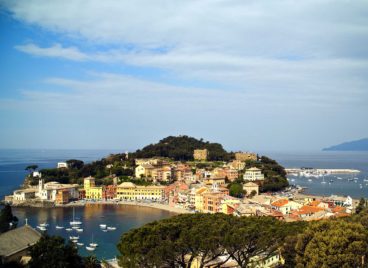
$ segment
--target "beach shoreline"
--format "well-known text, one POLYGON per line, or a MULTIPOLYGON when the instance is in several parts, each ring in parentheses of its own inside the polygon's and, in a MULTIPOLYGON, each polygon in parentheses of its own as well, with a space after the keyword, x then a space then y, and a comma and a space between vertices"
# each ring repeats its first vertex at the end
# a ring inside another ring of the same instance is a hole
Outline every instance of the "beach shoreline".
POLYGON ((192 213, 192 212, 183 208, 172 207, 167 204, 153 203, 147 203, 132 201, 117 201, 113 200, 99 201, 91 201, 80 200, 72 202, 65 204, 53 204, 50 202, 44 203, 46 202, 26 202, 15 204, 10 205, 16 207, 22 207, 45 208, 50 208, 73 207, 83 207, 89 205, 123 205, 136 206, 147 207, 167 211, 173 213, 179 214, 183 214, 192 213))

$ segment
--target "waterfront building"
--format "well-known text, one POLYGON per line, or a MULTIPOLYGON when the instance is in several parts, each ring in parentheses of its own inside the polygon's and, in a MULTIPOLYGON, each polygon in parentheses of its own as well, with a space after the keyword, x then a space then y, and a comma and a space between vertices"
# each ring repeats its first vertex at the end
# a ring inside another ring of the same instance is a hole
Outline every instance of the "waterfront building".
POLYGON ((257 161, 257 154, 248 152, 239 152, 235 153, 235 159, 239 161, 249 161, 249 160, 253 161, 257 161))
POLYGON ((68 164, 65 162, 59 162, 58 161, 57 166, 58 169, 63 168, 68 168, 68 164))
POLYGON ((103 198, 103 190, 101 186, 96 186, 95 183, 95 178, 94 178, 90 176, 84 179, 84 187, 86 199, 93 199, 98 200, 103 198))
MULTIPOLYGON (((49 201, 56 201, 57 197, 59 191, 63 190, 65 192, 61 195, 64 195, 64 200, 67 199, 77 199, 79 198, 78 187, 80 186, 77 184, 61 184, 57 182, 53 181, 45 183, 43 179, 39 179, 38 191, 36 195, 37 196, 42 200, 49 201), (66 194, 67 195, 69 196, 66 198, 66 194)), ((59 200, 62 200, 61 199, 60 194, 59 196, 59 200)))
POLYGON ((246 181, 264 181, 264 174, 262 174, 261 170, 255 167, 253 167, 246 170, 244 175, 243 178, 246 181))
POLYGON ((251 182, 250 182, 243 184, 243 189, 246 193, 246 195, 250 195, 254 190, 256 193, 255 195, 258 195, 259 193, 259 185, 255 183, 251 182))
POLYGON ((208 150, 206 149, 197 149, 195 150, 194 151, 193 156, 194 160, 201 161, 207 161, 208 155, 208 150))
POLYGON ((59 189, 61 190, 57 190, 57 193, 55 199, 55 203, 58 204, 64 204, 69 203, 69 199, 70 197, 68 189, 59 189))
POLYGON ((163 201, 165 198, 165 187, 163 186, 138 186, 133 183, 129 182, 124 182, 117 186, 117 199, 122 200, 138 201, 140 200, 163 201))
POLYGON ((116 198, 117 196, 117 185, 107 185, 102 187, 102 199, 107 200, 111 200, 116 198))
POLYGON ((21 189, 13 192, 13 196, 12 201, 16 203, 17 202, 21 201, 25 201, 33 199, 36 197, 37 190, 35 189, 21 189))
POLYGON ((41 234, 37 231, 29 226, 30 225, 26 225, 21 227, 8 231, 0 235, 0 252, 1 264, 6 264, 10 262, 16 262, 20 263, 22 258, 22 257, 29 256, 29 251, 30 247, 34 245, 41 238, 41 234))

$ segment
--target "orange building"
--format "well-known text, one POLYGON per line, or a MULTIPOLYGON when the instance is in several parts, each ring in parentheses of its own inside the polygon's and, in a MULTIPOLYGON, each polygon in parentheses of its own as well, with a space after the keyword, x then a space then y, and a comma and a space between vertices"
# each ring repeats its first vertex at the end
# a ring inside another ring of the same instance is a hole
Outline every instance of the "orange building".
POLYGON ((115 199, 117 195, 117 186, 115 185, 108 185, 104 187, 103 186, 102 195, 102 199, 108 200, 115 199))
POLYGON ((83 189, 78 189, 79 195, 79 200, 82 200, 86 198, 86 191, 83 189))
POLYGON ((55 198, 55 203, 58 204, 65 204, 69 202, 70 195, 69 194, 69 190, 67 189, 62 189, 58 190, 56 195, 55 198))
POLYGON ((215 192, 217 193, 207 193, 203 194, 203 208, 204 212, 214 213, 221 212, 221 201, 223 200, 224 196, 224 194, 220 192, 215 192))

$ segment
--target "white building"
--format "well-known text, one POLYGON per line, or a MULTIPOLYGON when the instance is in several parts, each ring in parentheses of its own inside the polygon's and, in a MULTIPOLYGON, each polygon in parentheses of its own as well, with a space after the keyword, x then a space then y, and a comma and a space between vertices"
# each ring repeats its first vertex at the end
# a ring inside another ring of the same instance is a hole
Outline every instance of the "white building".
POLYGON ((57 164, 57 168, 68 168, 68 164, 65 162, 58 162, 57 164))
POLYGON ((259 181, 264 180, 264 174, 262 174, 261 170, 255 167, 253 167, 246 170, 244 176, 243 174, 243 179, 246 181, 259 181))
POLYGON ((57 182, 52 182, 44 183, 44 179, 40 179, 39 182, 38 192, 35 194, 42 200, 55 201, 56 199, 57 194, 59 190, 68 190, 70 199, 79 199, 78 184, 61 184, 57 182))
POLYGON ((41 178, 42 176, 42 175, 39 171, 35 171, 32 173, 32 177, 36 178, 35 177, 41 178))
POLYGON ((17 190, 13 192, 13 201, 24 201, 32 199, 34 199, 37 191, 36 189, 20 189, 22 190, 17 190))

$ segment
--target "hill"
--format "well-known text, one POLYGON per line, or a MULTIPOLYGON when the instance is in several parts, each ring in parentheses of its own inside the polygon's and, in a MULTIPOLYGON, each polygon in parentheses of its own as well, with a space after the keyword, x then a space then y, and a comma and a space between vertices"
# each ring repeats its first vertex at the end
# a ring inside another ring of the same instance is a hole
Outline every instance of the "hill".
POLYGON ((336 145, 326 148, 323 149, 323 151, 368 151, 368 138, 364 138, 359 140, 347 142, 336 145))
POLYGON ((226 161, 232 159, 234 154, 226 152, 220 143, 211 143, 202 139, 199 140, 195 138, 183 135, 185 136, 170 136, 163 139, 158 142, 159 143, 149 145, 140 150, 138 150, 134 153, 134 157, 137 158, 163 157, 167 157, 177 161, 188 161, 193 160, 193 151, 196 149, 206 149, 210 152, 208 160, 213 161, 226 161))

